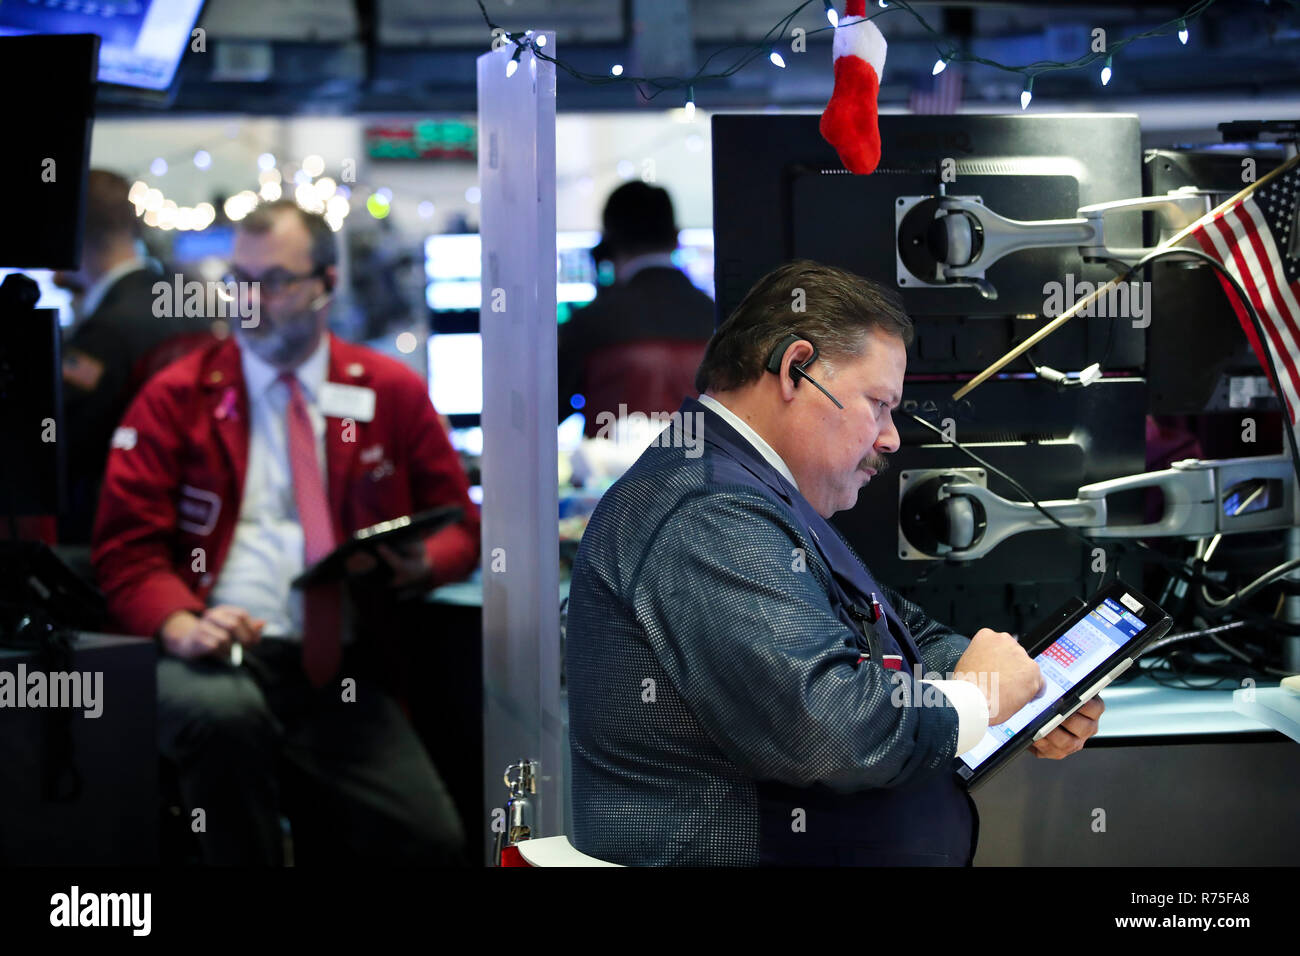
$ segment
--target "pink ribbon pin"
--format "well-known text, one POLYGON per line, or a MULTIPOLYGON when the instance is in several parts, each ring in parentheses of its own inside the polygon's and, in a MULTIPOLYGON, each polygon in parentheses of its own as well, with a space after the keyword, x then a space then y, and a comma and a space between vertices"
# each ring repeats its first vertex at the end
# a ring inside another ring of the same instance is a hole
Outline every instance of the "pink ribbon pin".
POLYGON ((232 386, 227 388, 223 394, 221 401, 215 412, 215 416, 220 420, 224 420, 228 418, 232 420, 236 420, 237 393, 236 389, 232 386))

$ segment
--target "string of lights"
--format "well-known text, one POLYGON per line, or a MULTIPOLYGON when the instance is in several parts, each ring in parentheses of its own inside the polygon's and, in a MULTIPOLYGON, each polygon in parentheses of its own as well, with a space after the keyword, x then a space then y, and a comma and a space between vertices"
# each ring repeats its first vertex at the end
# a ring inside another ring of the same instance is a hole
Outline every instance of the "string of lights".
MULTIPOLYGON (((240 190, 224 199, 223 210, 227 221, 240 221, 259 204, 283 198, 293 198, 303 209, 323 214, 333 231, 339 231, 355 205, 362 205, 374 219, 383 219, 389 214, 394 198, 392 190, 382 186, 373 187, 353 181, 349 184, 325 175, 326 163, 320 155, 308 155, 298 164, 281 164, 273 154, 263 152, 257 159, 257 188, 240 190)), ((136 215, 148 226, 168 231, 202 231, 216 222, 216 209, 207 201, 191 206, 180 205, 165 194, 160 183, 151 184, 141 177, 131 184, 128 197, 134 205, 136 215)), ((190 154, 186 151, 154 159, 147 174, 157 180, 190 154)), ((211 168, 213 161, 210 153, 202 149, 193 154, 195 167, 205 170, 211 168)), ((418 204, 419 217, 426 219, 433 215, 433 203, 426 200, 418 204)))
MULTIPOLYGON (((495 43, 503 41, 515 43, 516 49, 506 68, 508 77, 516 72, 521 56, 526 50, 580 81, 593 85, 628 84, 635 86, 643 98, 649 101, 670 90, 686 90, 686 109, 693 114, 696 85, 726 79, 763 57, 780 69, 786 65, 777 47, 798 16, 819 0, 806 0, 774 24, 757 43, 726 46, 712 53, 690 77, 652 77, 628 75, 621 62, 613 64, 607 74, 582 71, 544 52, 545 36, 530 30, 508 32, 490 17, 483 0, 476 0, 495 43), (711 69, 712 62, 730 53, 736 53, 736 60, 724 68, 711 69)), ((972 63, 1022 76, 1021 109, 1027 109, 1033 97, 1035 76, 1086 69, 1101 61, 1099 76, 1102 86, 1109 85, 1115 69, 1114 56, 1135 41, 1176 35, 1182 45, 1187 45, 1192 27, 1217 0, 1197 0, 1179 15, 1151 29, 1110 41, 1090 44, 1090 49, 1070 61, 1042 60, 1014 66, 968 52, 949 40, 905 0, 877 0, 878 8, 863 19, 871 20, 893 12, 910 15, 933 39, 938 55, 931 73, 936 76, 952 63, 972 63)), ((820 0, 829 26, 804 31, 806 37, 837 29, 851 29, 854 24, 839 25, 837 12, 831 0, 820 0)), ((1281 0, 1291 10, 1300 9, 1300 0, 1281 0)))

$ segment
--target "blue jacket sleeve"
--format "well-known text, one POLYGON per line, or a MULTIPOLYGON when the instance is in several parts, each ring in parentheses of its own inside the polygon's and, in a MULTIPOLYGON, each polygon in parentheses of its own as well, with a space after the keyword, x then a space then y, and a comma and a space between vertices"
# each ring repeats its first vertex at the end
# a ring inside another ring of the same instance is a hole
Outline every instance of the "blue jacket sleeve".
POLYGON ((715 492, 684 500, 663 522, 639 571, 629 583, 629 599, 660 664, 691 711, 723 753, 754 778, 802 786, 820 783, 840 792, 901 785, 930 774, 949 771, 956 747, 958 714, 941 695, 918 695, 900 672, 888 672, 872 661, 860 665, 853 631, 834 613, 828 593, 829 572, 817 551, 804 540, 788 512, 762 495, 715 492))
POLYGON ((939 672, 945 678, 955 670, 955 665, 970 643, 969 639, 931 617, 919 606, 900 595, 897 591, 878 581, 887 599, 907 628, 917 645, 927 669, 939 672))

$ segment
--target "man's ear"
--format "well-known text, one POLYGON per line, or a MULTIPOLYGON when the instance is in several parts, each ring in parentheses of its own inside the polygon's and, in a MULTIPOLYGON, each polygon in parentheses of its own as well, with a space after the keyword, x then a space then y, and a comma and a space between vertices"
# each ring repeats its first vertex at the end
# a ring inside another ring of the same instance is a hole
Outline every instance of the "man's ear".
POLYGON ((328 265, 324 271, 322 277, 325 287, 326 293, 333 293, 337 284, 338 270, 337 265, 328 265))

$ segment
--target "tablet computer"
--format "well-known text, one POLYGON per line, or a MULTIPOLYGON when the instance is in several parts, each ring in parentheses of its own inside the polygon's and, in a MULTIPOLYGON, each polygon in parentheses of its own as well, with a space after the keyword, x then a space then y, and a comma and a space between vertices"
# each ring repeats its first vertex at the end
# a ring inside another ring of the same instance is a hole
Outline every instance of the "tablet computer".
POLYGON ((292 588, 302 588, 329 581, 345 577, 347 559, 361 551, 374 552, 379 545, 395 545, 411 539, 426 537, 446 526, 460 520, 465 512, 458 506, 444 506, 408 516, 404 516, 359 530, 338 546, 328 555, 306 569, 290 582, 292 588))
POLYGON ((1136 590, 1117 580, 1083 601, 1076 598, 1052 614, 1020 642, 1039 665, 1046 682, 1041 693, 1004 722, 990 727, 979 744, 955 759, 955 771, 971 790, 979 786, 1037 739, 1041 739, 1128 668, 1144 650, 1167 633, 1174 622, 1165 611, 1136 590))

